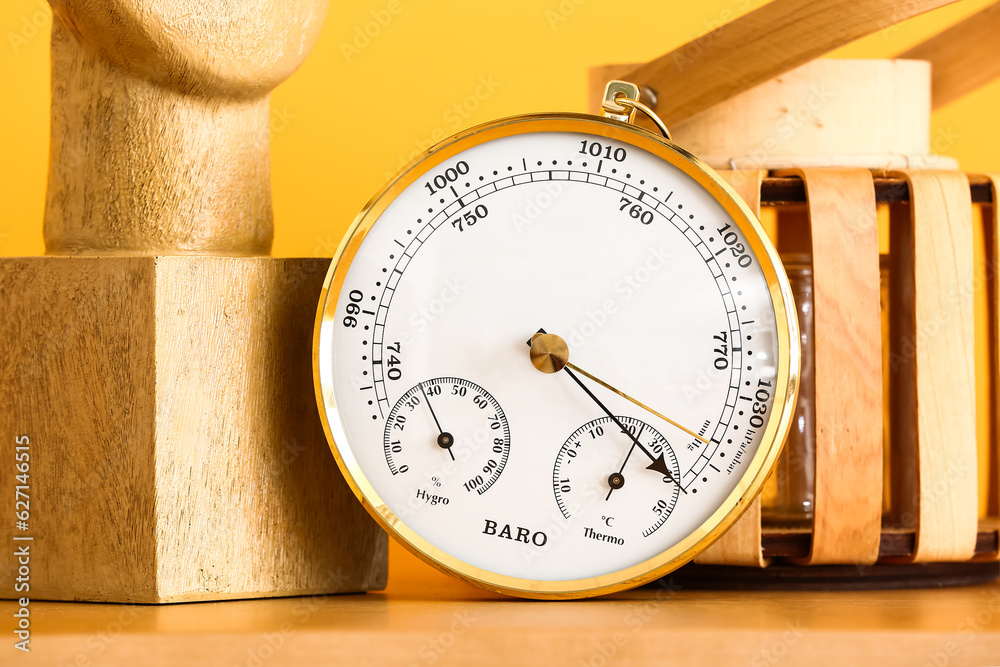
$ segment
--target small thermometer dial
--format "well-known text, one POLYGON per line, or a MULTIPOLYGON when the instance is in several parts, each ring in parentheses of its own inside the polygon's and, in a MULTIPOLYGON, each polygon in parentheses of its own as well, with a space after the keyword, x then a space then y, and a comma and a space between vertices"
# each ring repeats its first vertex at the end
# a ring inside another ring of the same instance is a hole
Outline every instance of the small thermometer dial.
POLYGON ((583 530, 585 536, 612 546, 625 546, 627 540, 638 540, 649 537, 667 521, 678 501, 681 475, 676 456, 664 436, 652 426, 636 418, 624 416, 606 416, 586 423, 570 435, 557 454, 552 481, 556 502, 563 516, 583 530))

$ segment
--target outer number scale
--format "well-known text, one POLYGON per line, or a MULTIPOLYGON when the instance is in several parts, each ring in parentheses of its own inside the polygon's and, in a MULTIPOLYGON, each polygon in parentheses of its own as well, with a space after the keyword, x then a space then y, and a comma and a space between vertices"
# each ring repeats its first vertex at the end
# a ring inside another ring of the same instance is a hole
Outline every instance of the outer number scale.
POLYGON ((661 576, 691 559, 731 525, 764 483, 787 432, 798 374, 797 330, 787 279, 756 218, 713 171, 675 144, 628 122, 639 97, 633 85, 612 83, 605 100, 606 117, 570 114, 521 116, 482 125, 445 140, 407 167, 378 193, 359 216, 334 260, 321 299, 313 351, 317 393, 324 425, 341 470, 368 511, 407 548, 440 569, 491 590, 528 597, 580 597, 620 590, 661 576))

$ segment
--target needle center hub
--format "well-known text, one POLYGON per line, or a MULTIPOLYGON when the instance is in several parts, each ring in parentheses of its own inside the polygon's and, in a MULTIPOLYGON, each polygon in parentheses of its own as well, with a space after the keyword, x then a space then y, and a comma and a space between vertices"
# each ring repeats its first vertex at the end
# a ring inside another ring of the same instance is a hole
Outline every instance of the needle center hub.
POLYGON ((437 438, 437 444, 442 448, 447 449, 451 447, 454 443, 454 438, 450 433, 446 432, 442 432, 437 438))
POLYGON ((620 473, 613 473, 609 476, 608 481, 609 487, 612 489, 619 489, 623 487, 625 483, 625 477, 620 473))
POLYGON ((555 373, 561 371, 567 364, 569 360, 569 351, 566 343, 559 335, 544 333, 536 333, 531 339, 529 352, 532 363, 536 369, 544 373, 555 373))

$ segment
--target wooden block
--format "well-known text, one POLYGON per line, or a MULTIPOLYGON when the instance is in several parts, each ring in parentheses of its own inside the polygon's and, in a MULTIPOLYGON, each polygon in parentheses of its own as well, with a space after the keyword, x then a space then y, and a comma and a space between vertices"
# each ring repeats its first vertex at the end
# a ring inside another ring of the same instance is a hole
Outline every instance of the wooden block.
MULTIPOLYGON (((373 590, 384 586, 386 578, 386 537, 358 503, 340 474, 322 431, 312 391, 311 338, 315 309, 329 260, 161 256, 100 258, 49 257, 0 259, 0 336, 6 349, 0 359, 0 430, 10 442, 0 449, 0 493, 13 500, 15 436, 28 436, 31 456, 29 529, 16 535, 33 537, 30 598, 153 603, 373 590)), ((14 594, 14 550, 4 549, 0 561, 0 595, 14 594)), ((0 522, 0 540, 10 546, 15 528, 13 519, 0 522)))
MULTIPOLYGON (((743 515, 729 529, 723 536, 693 560, 699 564, 736 565, 766 567, 767 563, 762 554, 760 497, 756 496, 749 504, 743 515)), ((723 171, 719 173, 746 203, 756 216, 760 214, 760 186, 765 173, 761 171, 723 171)))
MULTIPOLYGON (((44 229, 47 254, 83 256, 0 260, 0 332, 6 348, 0 362, 3 433, 30 439, 32 514, 26 534, 34 538, 31 598, 158 602, 357 591, 383 587, 386 576, 386 536, 365 513, 340 475, 321 428, 312 387, 311 340, 316 306, 329 260, 246 257, 269 252, 273 233, 269 163, 268 94, 303 62, 322 25, 327 0, 227 3, 212 9, 208 21, 177 0, 110 0, 100 5, 53 2, 51 154, 44 229)), ((0 449, 0 492, 13 498, 14 446, 0 449)), ((13 594, 13 551, 0 558, 0 595, 13 594)), ((11 522, 3 522, 0 537, 11 543, 11 522)))
POLYGON ((913 562, 962 561, 973 556, 978 525, 977 466, 974 378, 973 242, 969 185, 966 175, 955 172, 894 172, 908 181, 910 192, 910 207, 892 207, 890 239, 890 368, 892 373, 893 493, 894 515, 902 527, 917 529, 913 562))
POLYGON ((804 564, 874 564, 878 558, 881 528, 882 500, 882 436, 881 335, 879 255, 874 185, 871 173, 864 169, 798 169, 788 172, 803 177, 807 191, 813 276, 815 424, 815 477, 812 549, 804 564))

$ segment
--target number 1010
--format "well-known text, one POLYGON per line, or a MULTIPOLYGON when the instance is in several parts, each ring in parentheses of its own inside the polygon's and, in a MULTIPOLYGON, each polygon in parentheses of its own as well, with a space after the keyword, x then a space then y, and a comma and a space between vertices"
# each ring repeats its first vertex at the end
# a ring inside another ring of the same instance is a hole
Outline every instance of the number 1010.
POLYGON ((625 148, 614 148, 609 145, 604 145, 598 142, 593 142, 586 140, 582 140, 580 154, 589 155, 593 157, 603 157, 606 159, 612 159, 618 162, 623 162, 627 156, 625 148))

